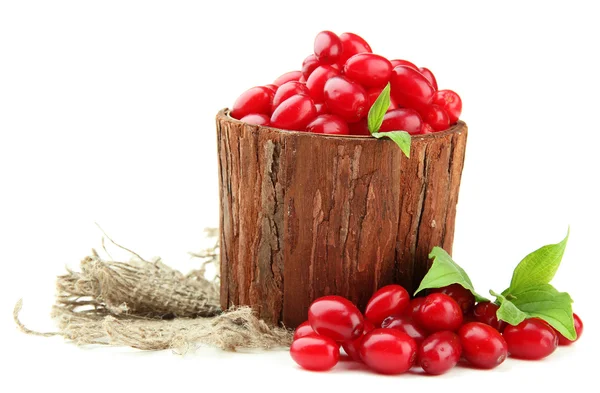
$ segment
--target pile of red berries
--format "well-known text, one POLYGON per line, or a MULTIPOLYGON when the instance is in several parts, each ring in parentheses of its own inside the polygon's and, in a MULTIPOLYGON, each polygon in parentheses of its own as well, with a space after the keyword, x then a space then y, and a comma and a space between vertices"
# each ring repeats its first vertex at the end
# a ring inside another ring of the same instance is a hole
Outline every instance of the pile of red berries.
POLYGON ((304 59, 301 71, 291 71, 277 78, 272 84, 254 87, 243 93, 235 102, 231 111, 231 116, 244 122, 289 130, 306 131, 315 133, 336 134, 370 135, 367 125, 367 116, 370 108, 387 84, 391 85, 391 103, 379 131, 406 131, 411 134, 425 134, 445 130, 458 121, 462 108, 461 98, 452 90, 438 90, 435 76, 429 69, 417 66, 406 60, 390 60, 373 53, 368 43, 358 35, 351 33, 344 33, 339 36, 329 30, 318 33, 314 43, 314 53, 304 59))
MULTIPOLYGON (((568 345, 572 343, 541 319, 527 319, 516 326, 508 325, 496 317, 497 305, 489 302, 475 303, 475 299, 471 292, 456 283, 447 287, 431 290, 429 296, 410 299, 408 292, 401 285, 389 285, 379 289, 371 298, 362 314, 351 301, 339 296, 325 296, 314 301, 309 308, 307 320, 296 329, 290 351, 292 358, 306 370, 325 371, 336 365, 340 356, 340 346, 351 359, 364 362, 370 369, 383 374, 401 374, 418 365, 428 374, 436 375, 444 373, 454 367, 462 357, 475 368, 490 369, 502 363, 509 355, 516 358, 535 360, 544 358, 554 352, 558 345, 568 345)), ((583 330, 581 319, 574 313, 575 327, 578 340, 583 330)))

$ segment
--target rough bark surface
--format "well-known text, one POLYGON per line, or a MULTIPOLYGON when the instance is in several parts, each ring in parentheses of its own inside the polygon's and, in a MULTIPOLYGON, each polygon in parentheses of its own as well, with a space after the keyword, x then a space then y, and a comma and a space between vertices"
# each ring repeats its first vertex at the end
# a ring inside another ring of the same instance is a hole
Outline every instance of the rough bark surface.
POLYGON ((464 159, 467 131, 466 123, 460 122, 449 131, 413 138, 409 160, 392 141, 363 137, 324 136, 248 125, 232 119, 224 109, 217 116, 220 195, 221 277, 221 305, 225 309, 233 305, 249 305, 256 309, 260 317, 271 323, 283 322, 287 327, 295 327, 306 319, 308 306, 317 297, 330 294, 345 296, 363 307, 376 288, 392 283, 399 283, 411 291, 417 286, 429 267, 428 253, 433 246, 441 246, 451 254, 458 193, 464 159))

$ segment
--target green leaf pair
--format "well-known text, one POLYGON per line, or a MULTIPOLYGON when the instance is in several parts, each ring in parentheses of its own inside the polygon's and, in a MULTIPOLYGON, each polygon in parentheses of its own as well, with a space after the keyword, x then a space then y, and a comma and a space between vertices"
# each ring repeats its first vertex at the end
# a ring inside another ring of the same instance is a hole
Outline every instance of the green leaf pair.
POLYGON ((379 139, 386 137, 390 139, 396 143, 407 157, 410 157, 410 152, 411 138, 409 133, 405 131, 378 132, 382 124, 385 115, 390 105, 390 84, 388 83, 371 107, 368 114, 368 127, 372 136, 379 139))
MULTIPOLYGON (((560 292, 550 284, 557 271, 564 253, 569 236, 568 232, 566 238, 559 243, 544 246, 526 256, 517 266, 514 271, 510 286, 500 294, 490 290, 490 294, 496 297, 496 303, 500 306, 497 312, 497 318, 515 326, 527 318, 539 318, 545 321, 571 341, 576 338, 572 307, 572 300, 569 294, 565 292, 560 292)), ((433 263, 430 269, 423 279, 415 294, 425 289, 442 287, 457 283, 472 292, 478 302, 488 300, 475 292, 473 284, 464 270, 442 249, 438 247, 434 247, 429 257, 433 259, 433 263)))

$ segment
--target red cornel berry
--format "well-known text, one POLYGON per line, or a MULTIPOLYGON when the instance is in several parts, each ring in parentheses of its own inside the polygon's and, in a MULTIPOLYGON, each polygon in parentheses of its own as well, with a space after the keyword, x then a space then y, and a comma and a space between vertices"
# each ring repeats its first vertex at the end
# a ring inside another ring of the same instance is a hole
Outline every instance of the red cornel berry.
POLYGON ((431 293, 442 293, 447 295, 454 299, 458 303, 464 315, 471 311, 475 304, 475 297, 470 291, 459 284, 452 284, 445 287, 433 289, 430 290, 431 293))
POLYGON ((303 95, 294 95, 281 103, 275 110, 272 115, 270 120, 273 127, 289 130, 303 131, 316 115, 316 110, 313 102, 310 97, 303 95))
POLYGON ((544 321, 536 318, 531 318, 523 321, 516 326, 509 325, 504 329, 503 336, 506 341, 511 357, 519 358, 529 360, 537 360, 547 357, 555 351, 558 345, 558 337, 553 328, 544 321))
POLYGON ((365 320, 364 323, 363 333, 364 334, 353 340, 342 343, 342 347, 346 353, 352 360, 357 361, 362 361, 360 357, 360 348, 365 335, 375 329, 373 324, 367 320, 365 320))
POLYGON ((309 321, 305 321, 296 328, 294 332, 293 339, 294 341, 300 338, 311 335, 316 335, 316 334, 310 325, 309 321))
POLYGON ((392 65, 386 58, 372 53, 360 53, 362 54, 357 54, 348 59, 344 66, 344 72, 345 76, 365 87, 382 87, 386 85, 390 78, 392 70, 392 65))
POLYGON ((426 331, 416 322, 412 318, 407 315, 393 315, 386 318, 381 324, 381 328, 390 328, 398 330, 408 335, 415 340, 418 347, 428 335, 427 331, 426 331))
POLYGON ((456 301, 449 296, 441 293, 434 293, 427 296, 423 302, 417 314, 417 320, 423 328, 431 332, 442 331, 442 330, 455 331, 460 327, 463 321, 463 316, 461 308, 456 301))
POLYGON ((339 348, 335 341, 330 338, 316 335, 309 335, 293 341, 290 348, 290 353, 293 360, 299 365, 307 370, 318 371, 325 371, 330 369, 336 365, 339 359, 339 348))
POLYGON ((403 314, 410 304, 410 297, 407 291, 402 286, 393 284, 395 285, 388 285, 381 288, 374 293, 366 305, 364 317, 377 326, 381 326, 382 322, 388 317, 392 315, 399 315, 403 314))
POLYGON ((462 111, 462 103, 461 99, 458 94, 453 91, 449 90, 439 90, 432 96, 431 103, 439 106, 444 109, 447 113, 449 117, 450 123, 453 124, 457 122, 459 118, 462 111))
POLYGON ((361 37, 353 33, 344 33, 339 36, 342 46, 342 55, 340 59, 340 63, 345 63, 349 58, 357 54, 362 53, 370 53, 372 52, 371 48, 367 42, 361 37))
POLYGON ((338 116, 330 114, 324 114, 316 117, 307 127, 307 131, 314 133, 322 134, 326 134, 345 135, 349 134, 349 129, 347 123, 342 119, 338 116))
POLYGON ((358 309, 352 302, 340 296, 331 295, 319 298, 310 305, 308 312, 308 320, 312 328, 317 334, 329 337, 336 341, 341 342, 353 340, 360 336, 363 332, 364 324, 364 320, 362 315, 358 309))
POLYGON ((479 322, 471 322, 462 326, 458 332, 463 350, 463 355, 468 362, 475 367, 485 369, 491 369, 501 364, 506 359, 508 352, 507 343, 499 332, 490 326, 479 322))
POLYGON ((325 102, 331 113, 335 114, 339 116, 349 123, 356 122, 366 115, 369 109, 367 106, 367 96, 366 92, 362 86, 343 77, 339 76, 335 76, 326 81, 324 88, 324 94, 325 102))
POLYGON ((340 57, 342 53, 342 43, 339 37, 334 33, 330 31, 323 31, 318 33, 314 42, 314 53, 320 63, 325 64, 331 64, 336 62, 340 57))
POLYGON ((473 316, 476 321, 489 325, 500 332, 502 332, 506 326, 506 322, 498 320, 497 315, 497 311, 499 306, 495 304, 488 301, 489 302, 481 302, 477 304, 473 310, 473 316))
POLYGON ((406 334, 394 329, 388 329, 382 328, 373 330, 364 337, 360 350, 360 356, 363 361, 368 367, 377 372, 383 374, 400 374, 406 372, 412 367, 416 360, 417 346, 414 340, 406 334))
POLYGON ((423 369, 427 374, 436 375, 443 374, 455 366, 461 358, 462 348, 459 337, 455 333, 447 331, 441 331, 433 334, 426 338, 420 346, 418 354, 419 363, 423 369))
POLYGON ((561 346, 566 346, 570 345, 579 339, 583 331, 583 325, 582 321, 578 315, 574 313, 573 316, 574 321, 574 325, 576 332, 576 336, 575 340, 570 340, 557 331, 556 332, 558 336, 558 345, 561 346))
POLYGON ((241 94, 234 103, 231 112, 231 116, 237 119, 240 119, 250 114, 270 114, 272 101, 274 95, 272 90, 266 87, 258 86, 259 87, 254 87, 241 94))
POLYGON ((400 65, 393 69, 391 79, 391 93, 399 106, 417 109, 425 107, 430 104, 435 92, 435 90, 429 81, 418 71, 408 66, 400 65))

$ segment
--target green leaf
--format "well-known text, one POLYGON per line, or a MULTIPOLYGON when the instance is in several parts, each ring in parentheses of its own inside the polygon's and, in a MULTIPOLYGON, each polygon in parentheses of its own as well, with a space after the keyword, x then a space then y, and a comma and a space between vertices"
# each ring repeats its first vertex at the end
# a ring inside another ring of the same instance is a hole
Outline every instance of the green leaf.
POLYGON ((573 340, 577 337, 574 325, 572 306, 572 300, 569 294, 565 292, 559 292, 550 284, 535 285, 518 292, 511 292, 511 301, 501 295, 496 294, 490 291, 497 299, 502 304, 497 312, 497 317, 512 325, 516 325, 526 318, 539 318, 547 322, 568 339, 573 340))
POLYGON ((399 146, 402 151, 406 156, 406 157, 410 157, 411 138, 409 133, 405 131, 392 131, 388 132, 383 132, 379 133, 379 132, 372 133, 372 136, 379 139, 380 138, 386 137, 392 140, 399 146))
POLYGON ((388 83, 382 91, 371 107, 368 114, 368 129, 372 134, 378 131, 383 121, 384 116, 388 109, 390 105, 390 83, 388 83))
POLYGON ((543 284, 548 284, 553 278, 558 269, 564 253, 569 236, 569 230, 566 237, 559 243, 544 246, 526 256, 518 265, 514 271, 510 286, 507 293, 520 292, 527 288, 543 284))
POLYGON ((452 259, 448 253, 443 249, 439 247, 434 247, 428 258, 433 259, 433 264, 421 282, 420 286, 415 292, 415 294, 425 289, 434 288, 438 288, 454 284, 459 284, 473 293, 477 301, 488 301, 485 297, 481 296, 475 292, 472 282, 464 270, 457 264, 452 259))

